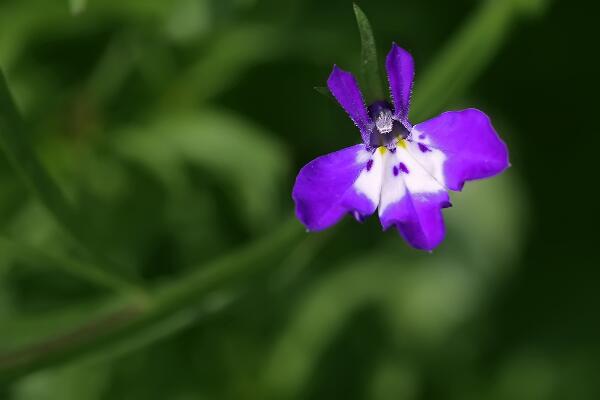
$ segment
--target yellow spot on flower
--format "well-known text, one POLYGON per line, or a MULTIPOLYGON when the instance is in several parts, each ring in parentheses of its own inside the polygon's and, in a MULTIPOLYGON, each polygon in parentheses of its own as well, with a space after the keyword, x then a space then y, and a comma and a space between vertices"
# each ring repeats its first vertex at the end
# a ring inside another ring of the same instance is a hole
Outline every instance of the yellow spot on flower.
POLYGON ((378 147, 378 149, 381 155, 385 154, 385 153, 387 149, 385 146, 382 146, 378 147))
POLYGON ((397 146, 406 149, 407 145, 405 140, 400 138, 399 138, 397 142, 397 146))

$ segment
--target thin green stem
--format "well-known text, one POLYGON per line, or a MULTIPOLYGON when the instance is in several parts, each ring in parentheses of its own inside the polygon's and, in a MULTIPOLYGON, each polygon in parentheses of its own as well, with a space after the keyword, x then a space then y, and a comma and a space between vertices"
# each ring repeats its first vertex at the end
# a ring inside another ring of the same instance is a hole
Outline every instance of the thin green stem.
POLYGON ((63 255, 53 254, 23 243, 18 242, 0 234, 0 251, 4 254, 8 253, 46 265, 50 265, 59 269, 70 275, 100 287, 104 287, 118 292, 134 294, 141 298, 145 298, 144 292, 138 292, 137 288, 118 278, 102 269, 93 267, 87 264, 63 255))
MULTIPOLYGON (((13 379, 43 367, 77 357, 101 353, 105 355, 126 342, 131 342, 165 320, 188 310, 193 314, 198 308, 198 303, 217 291, 230 289, 250 277, 276 267, 303 234, 305 229, 293 218, 284 223, 266 237, 261 239, 205 265, 198 266, 193 273, 156 289, 150 297, 151 301, 142 303, 131 300, 125 301, 109 313, 94 317, 89 321, 55 336, 6 353, 0 353, 0 382, 13 379)), ((181 329, 193 322, 195 318, 189 318, 177 324, 177 329, 181 329)))

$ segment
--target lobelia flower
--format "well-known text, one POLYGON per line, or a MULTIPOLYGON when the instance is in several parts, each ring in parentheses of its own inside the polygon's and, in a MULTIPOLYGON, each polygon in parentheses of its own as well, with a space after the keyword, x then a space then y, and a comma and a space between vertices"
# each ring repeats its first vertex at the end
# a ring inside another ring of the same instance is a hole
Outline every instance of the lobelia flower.
POLYGON ((488 116, 476 109, 445 112, 436 117, 413 126, 408 119, 409 106, 414 76, 414 63, 411 55, 394 43, 386 59, 386 67, 392 100, 392 104, 384 100, 374 102, 367 107, 353 75, 335 66, 327 81, 328 88, 359 129, 364 142, 315 159, 302 168, 297 176, 292 195, 296 205, 296 215, 309 231, 320 231, 333 225, 348 213, 360 221, 377 210, 384 230, 394 226, 410 245, 419 249, 432 250, 443 240, 445 232, 442 209, 451 206, 448 190, 461 191, 465 181, 490 177, 504 171, 509 165, 507 148, 492 126, 488 116))

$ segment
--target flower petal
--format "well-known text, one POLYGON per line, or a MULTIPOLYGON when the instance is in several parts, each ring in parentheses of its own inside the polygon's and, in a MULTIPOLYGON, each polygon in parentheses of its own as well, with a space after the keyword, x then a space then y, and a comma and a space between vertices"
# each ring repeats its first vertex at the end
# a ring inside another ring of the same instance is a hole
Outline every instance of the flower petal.
POLYGON ((381 185, 383 160, 379 152, 366 151, 366 145, 360 144, 315 159, 302 168, 296 180, 292 195, 296 205, 296 214, 302 223, 311 231, 323 230, 338 222, 343 216, 349 213, 353 215, 356 219, 361 220, 375 211, 379 203, 381 185))
MULTIPOLYGON (((428 147, 432 147, 443 152, 446 158, 443 167, 443 184, 450 189, 460 191, 467 180, 481 179, 493 176, 503 171, 509 166, 508 153, 506 146, 494 129, 487 115, 476 109, 466 109, 461 111, 452 111, 446 112, 434 118, 414 126, 411 135, 412 139, 428 147)), ((413 150, 412 153, 416 156, 417 152, 413 150)))
POLYGON ((391 153, 385 158, 379 215, 383 228, 387 229, 392 226, 396 226, 399 232, 410 245, 418 249, 431 250, 441 243, 444 237, 445 229, 441 209, 450 206, 449 197, 445 188, 432 177, 410 154, 404 146, 400 144, 395 153, 391 153))
POLYGON ((395 116, 402 121, 407 121, 410 103, 410 98, 412 90, 414 77, 414 62, 411 54, 394 43, 391 50, 388 54, 386 60, 386 67, 390 89, 395 110, 395 116))
POLYGON ((385 214, 381 217, 382 221, 385 219, 388 225, 395 225, 402 236, 412 247, 423 250, 431 251, 443 241, 445 234, 445 226, 441 209, 449 205, 447 192, 439 192, 432 194, 428 194, 414 195, 410 193, 399 201, 388 208, 385 214))
POLYGON ((334 67, 328 79, 327 84, 330 91, 342 107, 347 113, 359 129, 364 143, 369 143, 371 120, 368 113, 362 94, 354 77, 350 72, 345 71, 334 65, 334 67))
POLYGON ((432 146, 426 144, 418 140, 405 141, 407 149, 412 158, 426 171, 443 187, 447 189, 444 173, 444 167, 447 157, 442 151, 432 146))

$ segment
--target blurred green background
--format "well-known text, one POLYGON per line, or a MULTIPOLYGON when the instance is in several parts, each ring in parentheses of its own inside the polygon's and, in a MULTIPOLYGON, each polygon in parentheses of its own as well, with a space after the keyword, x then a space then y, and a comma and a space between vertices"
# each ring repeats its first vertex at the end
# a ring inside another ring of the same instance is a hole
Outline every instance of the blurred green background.
POLYGON ((359 142, 359 134, 338 106, 312 89, 323 85, 334 63, 358 73, 360 44, 351 2, 306 0, 0 0, 0 65, 24 122, 19 121, 4 90, 0 103, 0 132, 4 151, 0 153, 0 400, 136 399, 600 399, 599 278, 595 241, 593 179, 597 104, 593 40, 597 13, 592 2, 529 0, 396 1, 374 0, 359 2, 373 25, 381 61, 393 40, 414 54, 417 69, 412 120, 417 123, 447 109, 478 107, 488 113, 511 151, 512 169, 498 178, 470 184, 453 196, 454 207, 445 211, 448 239, 431 255, 410 249, 393 230, 382 234, 376 217, 360 225, 348 219, 327 232, 307 235, 292 217, 291 187, 298 168, 317 156, 359 142))

